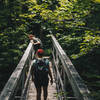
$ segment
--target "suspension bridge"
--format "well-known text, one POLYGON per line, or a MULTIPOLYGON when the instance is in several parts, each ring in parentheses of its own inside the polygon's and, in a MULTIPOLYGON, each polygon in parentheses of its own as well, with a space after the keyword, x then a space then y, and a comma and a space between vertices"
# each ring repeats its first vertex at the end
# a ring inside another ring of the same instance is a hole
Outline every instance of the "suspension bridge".
MULTIPOLYGON (((69 58, 60 45, 56 39, 53 35, 51 35, 52 43, 52 57, 51 61, 52 63, 52 67, 51 69, 53 74, 54 80, 53 86, 49 84, 48 91, 48 99, 46 100, 93 100, 93 97, 92 99, 91 94, 87 87, 84 83, 84 82, 80 76, 69 58), (69 89, 71 95, 68 95, 69 89)), ((31 42, 30 42, 24 54, 21 59, 16 68, 10 77, 8 81, 5 86, 0 95, 0 100, 36 100, 36 91, 34 85, 34 84, 31 79, 32 59, 33 61, 34 53, 34 47, 33 47, 31 42)), ((43 92, 42 94, 42 100, 43 100, 43 92)))

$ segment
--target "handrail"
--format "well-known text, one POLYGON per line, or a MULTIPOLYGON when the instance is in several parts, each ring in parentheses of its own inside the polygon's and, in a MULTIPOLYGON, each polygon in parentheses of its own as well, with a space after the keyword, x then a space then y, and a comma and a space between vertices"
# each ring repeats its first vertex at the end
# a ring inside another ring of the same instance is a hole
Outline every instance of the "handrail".
MULTIPOLYGON (((66 75, 71 85, 72 89, 74 93, 75 98, 78 100, 93 100, 91 96, 90 97, 90 92, 87 87, 84 83, 80 76, 76 70, 74 66, 64 51, 61 47, 56 39, 53 35, 51 35, 53 47, 52 53, 53 57, 53 62, 54 66, 53 70, 54 69, 55 76, 57 83, 58 92, 62 92, 60 91, 66 92, 65 87, 66 89, 66 75)), ((60 100, 65 100, 67 99, 62 99, 65 98, 67 97, 64 95, 63 98, 60 98, 60 100)))
POLYGON ((25 52, 16 68, 9 79, 0 95, 0 100, 14 100, 14 98, 22 98, 20 99, 24 98, 22 99, 25 100, 25 96, 24 95, 26 91, 25 91, 26 89, 24 88, 28 88, 28 81, 26 81, 30 79, 30 70, 31 70, 30 68, 31 64, 32 54, 33 50, 32 43, 29 43, 29 44, 25 52), (27 75, 26 75, 28 71, 29 69, 28 78, 27 80, 27 75))

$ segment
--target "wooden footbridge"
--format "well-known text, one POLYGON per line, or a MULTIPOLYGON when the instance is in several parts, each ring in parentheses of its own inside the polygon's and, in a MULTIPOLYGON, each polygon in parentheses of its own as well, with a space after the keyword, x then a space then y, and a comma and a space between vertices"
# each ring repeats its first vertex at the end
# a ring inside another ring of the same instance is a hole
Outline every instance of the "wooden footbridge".
MULTIPOLYGON (((64 51, 59 44, 54 36, 53 35, 51 36, 52 42, 52 65, 53 65, 51 69, 52 69, 54 78, 54 82, 53 85, 50 85, 49 83, 48 92, 48 99, 46 100, 93 100, 91 96, 90 92, 79 75, 74 66, 64 51), (68 95, 68 93, 70 94, 72 95, 68 95)), ((0 100, 36 100, 36 91, 34 85, 34 84, 31 80, 31 68, 32 68, 31 64, 34 54, 34 49, 31 42, 29 44, 22 58, 14 71, 6 84, 0 96, 0 100)), ((43 100, 43 96, 42 99, 43 100)))

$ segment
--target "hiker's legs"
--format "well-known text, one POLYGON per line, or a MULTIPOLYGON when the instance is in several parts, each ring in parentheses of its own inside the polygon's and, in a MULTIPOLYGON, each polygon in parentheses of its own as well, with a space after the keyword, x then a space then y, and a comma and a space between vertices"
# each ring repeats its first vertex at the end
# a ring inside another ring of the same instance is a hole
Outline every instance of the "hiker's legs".
POLYGON ((47 100, 48 92, 48 86, 44 86, 46 87, 43 87, 43 92, 44 100, 47 100))
POLYGON ((39 88, 36 88, 37 93, 36 100, 41 100, 41 87, 37 87, 39 88))

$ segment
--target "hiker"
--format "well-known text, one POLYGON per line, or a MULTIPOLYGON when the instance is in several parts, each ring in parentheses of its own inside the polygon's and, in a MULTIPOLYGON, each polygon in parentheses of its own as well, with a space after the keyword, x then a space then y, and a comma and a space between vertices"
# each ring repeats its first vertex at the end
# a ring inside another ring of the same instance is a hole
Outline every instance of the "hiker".
POLYGON ((42 43, 40 39, 35 37, 35 35, 31 34, 28 35, 28 36, 30 40, 31 43, 33 43, 35 51, 35 54, 37 50, 41 48, 42 48, 42 43))
POLYGON ((33 60, 32 69, 31 73, 32 77, 32 81, 34 82, 36 89, 37 93, 36 100, 41 100, 41 92, 43 88, 43 92, 44 100, 47 100, 48 92, 48 88, 49 78, 50 76, 51 81, 50 79, 51 85, 53 84, 53 80, 51 70, 50 69, 51 65, 50 61, 46 58, 43 57, 44 51, 43 49, 38 49, 36 53, 37 54, 37 58, 33 60))

